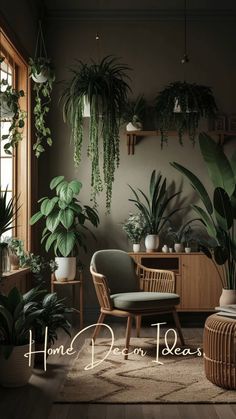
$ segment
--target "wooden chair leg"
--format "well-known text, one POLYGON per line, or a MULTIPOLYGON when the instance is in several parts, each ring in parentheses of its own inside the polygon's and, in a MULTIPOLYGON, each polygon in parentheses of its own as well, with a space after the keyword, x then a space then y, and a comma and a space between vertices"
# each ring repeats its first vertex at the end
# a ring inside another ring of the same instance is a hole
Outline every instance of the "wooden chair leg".
POLYGON ((136 319, 136 336, 139 337, 140 337, 141 322, 142 318, 141 315, 137 315, 135 319, 136 319))
POLYGON ((125 338, 125 342, 126 354, 124 355, 124 359, 126 360, 128 359, 128 355, 130 340, 131 333, 132 321, 132 316, 128 316, 127 321, 126 334, 125 338))
POLYGON ((183 336, 181 327, 178 314, 174 309, 172 312, 174 320, 178 333, 181 343, 181 345, 185 345, 184 337, 183 336))
MULTIPOLYGON (((96 326, 93 334, 91 340, 95 341, 93 342, 95 343, 97 337, 100 331, 101 327, 102 326, 97 324, 97 326, 96 326)), ((105 315, 104 313, 100 313, 100 315, 98 319, 97 323, 103 323, 104 319, 105 319, 105 315)), ((92 343, 91 341, 90 345, 92 343)))

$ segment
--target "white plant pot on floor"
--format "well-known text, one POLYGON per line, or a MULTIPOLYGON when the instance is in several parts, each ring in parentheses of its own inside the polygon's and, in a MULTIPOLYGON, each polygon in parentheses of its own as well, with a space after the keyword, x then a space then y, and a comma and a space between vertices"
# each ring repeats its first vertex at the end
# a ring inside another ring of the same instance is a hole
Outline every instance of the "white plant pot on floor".
MULTIPOLYGON (((34 363, 34 354, 32 354, 31 362, 31 366, 29 366, 29 359, 23 355, 29 352, 29 344, 19 346, 14 346, 13 350, 8 359, 5 359, 0 346, 0 384, 5 387, 18 387, 23 386, 27 384, 32 374, 34 363)), ((33 343, 32 348, 32 352, 35 352, 35 346, 33 343)))
POLYGON ((55 261, 58 265, 58 267, 55 272, 55 276, 57 281, 61 281, 62 282, 74 280, 76 275, 76 257, 57 257, 56 256, 55 261))

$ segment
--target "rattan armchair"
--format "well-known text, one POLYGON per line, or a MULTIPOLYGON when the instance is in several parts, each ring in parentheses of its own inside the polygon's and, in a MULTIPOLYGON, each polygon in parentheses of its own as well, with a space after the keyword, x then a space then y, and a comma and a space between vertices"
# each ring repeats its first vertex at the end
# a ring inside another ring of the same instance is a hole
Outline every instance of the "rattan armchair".
POLYGON ((91 272, 96 293, 100 306, 100 315, 92 337, 93 341, 95 342, 106 315, 110 315, 127 318, 126 334, 125 341, 125 360, 128 356, 132 323, 132 319, 135 318, 137 336, 140 336, 141 318, 145 315, 152 315, 168 313, 172 313, 179 337, 182 345, 184 345, 184 340, 176 308, 179 303, 180 298, 175 292, 175 274, 171 271, 151 269, 141 265, 136 265, 132 258, 125 252, 118 250, 102 250, 95 253, 91 261, 90 272, 91 272))

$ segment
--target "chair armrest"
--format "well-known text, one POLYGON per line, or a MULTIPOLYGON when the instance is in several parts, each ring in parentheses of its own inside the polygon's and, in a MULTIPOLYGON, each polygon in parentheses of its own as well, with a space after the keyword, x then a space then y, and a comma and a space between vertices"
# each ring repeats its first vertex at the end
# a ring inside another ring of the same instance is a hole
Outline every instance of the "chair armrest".
POLYGON ((155 269, 148 268, 140 264, 137 264, 137 274, 139 278, 140 284, 140 290, 148 292, 158 292, 175 293, 175 273, 171 271, 167 270, 163 270, 155 269))
POLYGON ((110 290, 105 276, 94 271, 92 266, 90 266, 90 270, 93 280, 97 297, 101 308, 108 310, 112 310, 113 306, 112 302, 110 298, 110 290))

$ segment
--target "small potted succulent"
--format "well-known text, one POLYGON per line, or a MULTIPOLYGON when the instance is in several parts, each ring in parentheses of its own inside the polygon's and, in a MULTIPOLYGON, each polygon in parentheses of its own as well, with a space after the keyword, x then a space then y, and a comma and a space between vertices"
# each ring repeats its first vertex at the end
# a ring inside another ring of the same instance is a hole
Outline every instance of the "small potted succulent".
POLYGON ((69 182, 65 180, 64 176, 59 176, 52 179, 50 186, 50 190, 55 191, 55 195, 51 197, 45 197, 39 200, 40 206, 40 210, 31 217, 31 226, 42 219, 45 224, 41 243, 45 242, 45 248, 47 253, 52 247, 56 256, 55 260, 58 266, 55 272, 56 279, 60 281, 73 280, 76 274, 76 256, 81 246, 86 251, 85 239, 86 240, 84 232, 88 230, 86 223, 88 222, 97 227, 99 223, 99 218, 96 210, 87 205, 82 206, 81 202, 77 198, 82 186, 81 182, 75 179, 69 182))
POLYGON ((127 131, 133 131, 142 130, 146 111, 146 102, 143 95, 139 95, 136 100, 132 101, 128 101, 125 108, 124 115, 123 117, 125 122, 127 123, 126 128, 127 131))
POLYGON ((127 220, 123 225, 123 229, 127 235, 128 239, 132 242, 133 246, 133 251, 135 252, 139 252, 140 250, 140 243, 145 234, 145 226, 146 228, 145 221, 143 216, 140 212, 139 214, 130 214, 129 218, 127 220))

